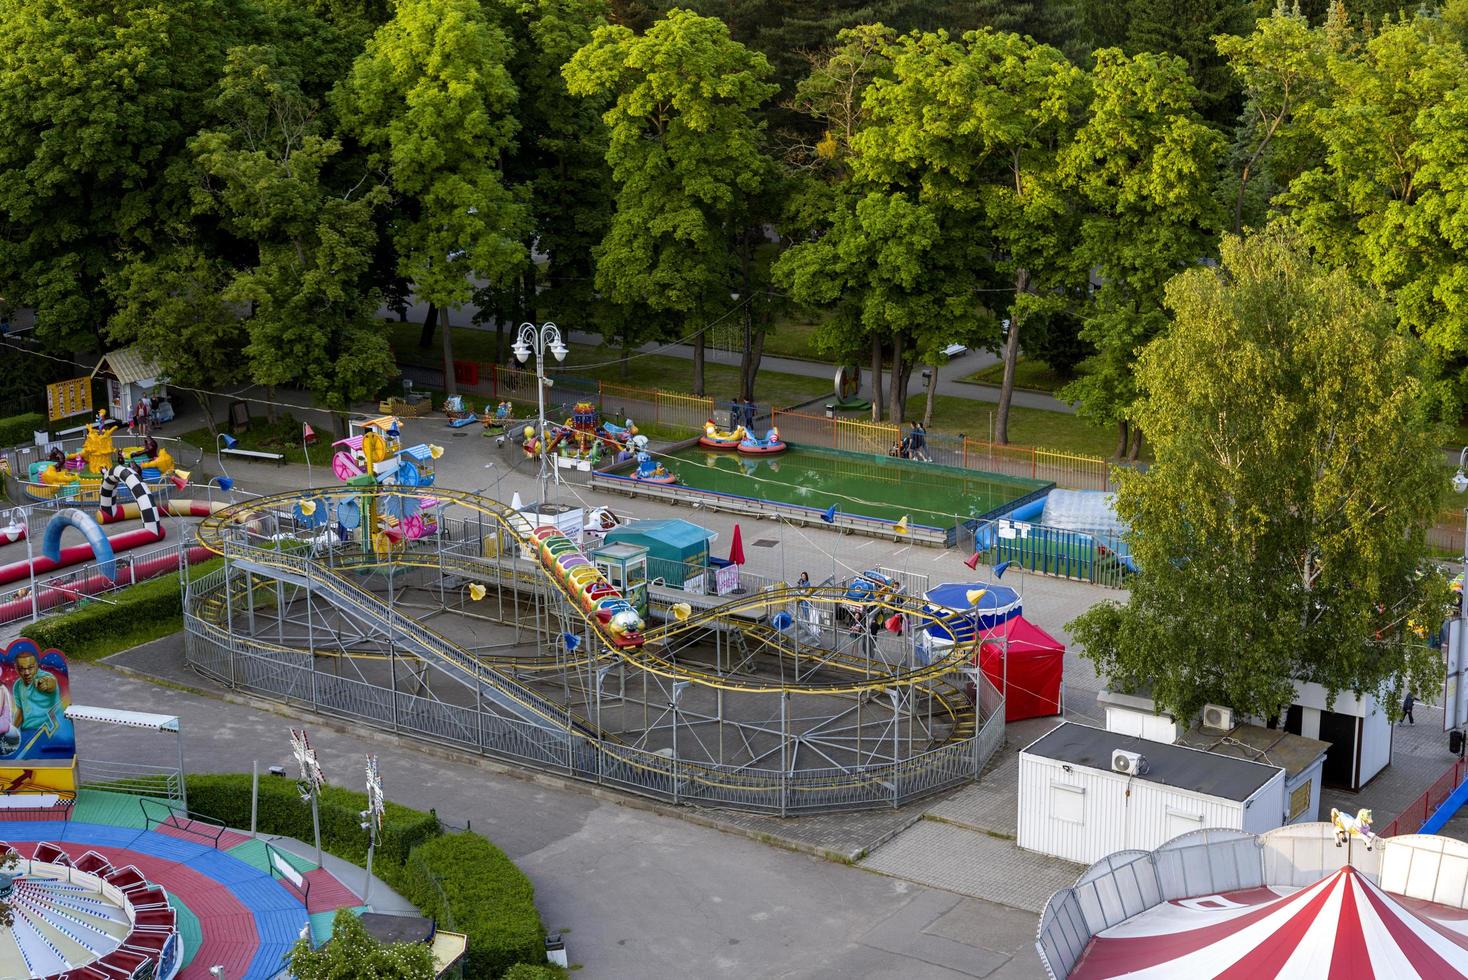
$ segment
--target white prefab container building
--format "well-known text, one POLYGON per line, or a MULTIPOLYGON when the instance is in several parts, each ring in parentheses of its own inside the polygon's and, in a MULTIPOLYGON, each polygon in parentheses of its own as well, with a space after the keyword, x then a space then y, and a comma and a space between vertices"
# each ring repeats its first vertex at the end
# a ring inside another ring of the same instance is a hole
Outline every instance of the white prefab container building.
POLYGON ((1122 850, 1151 850, 1187 832, 1212 828, 1229 828, 1258 834, 1282 826, 1285 810, 1285 770, 1277 767, 1066 722, 1022 750, 1019 764, 1018 846, 1085 865, 1122 850), (1129 773, 1113 770, 1113 754, 1119 750, 1143 756, 1146 764, 1129 773))

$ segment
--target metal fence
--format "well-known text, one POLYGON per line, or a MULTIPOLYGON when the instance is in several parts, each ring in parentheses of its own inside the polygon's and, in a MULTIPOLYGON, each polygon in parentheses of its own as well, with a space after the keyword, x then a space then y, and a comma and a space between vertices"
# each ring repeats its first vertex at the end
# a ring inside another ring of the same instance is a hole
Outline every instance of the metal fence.
MULTIPOLYGON (((1100 458, 1025 446, 992 443, 957 434, 928 432, 923 452, 928 462, 1003 475, 1051 482, 1062 488, 1084 490, 1112 490, 1111 464, 1100 458)), ((902 428, 897 424, 836 417, 817 416, 786 409, 775 409, 772 418, 786 441, 862 453, 884 455, 898 451, 904 436, 902 428)))
POLYGON ((1007 561, 1034 573, 1073 579, 1114 588, 1125 587, 1133 572, 1128 560, 1122 557, 1126 550, 1122 538, 1003 518, 976 521, 965 527, 971 536, 970 549, 979 553, 984 564, 993 565, 1007 561))
POLYGON ((100 760, 78 757, 78 784, 93 789, 107 790, 132 795, 183 801, 182 775, 177 767, 167 767, 129 761, 100 760))
POLYGON ((197 605, 226 586, 223 568, 197 579, 188 586, 185 617, 187 662, 196 670, 232 688, 433 742, 673 803, 693 803, 781 815, 899 806, 977 778, 1003 739, 1004 698, 981 676, 979 702, 988 715, 975 735, 899 761, 842 769, 784 771, 691 762, 587 735, 567 709, 551 704, 503 675, 486 670, 484 683, 512 690, 515 699, 537 701, 544 715, 562 718, 561 727, 534 724, 486 710, 481 699, 471 707, 455 705, 316 670, 313 657, 224 631, 196 614, 197 605))
POLYGON ((1387 837, 1403 833, 1416 833, 1464 780, 1468 772, 1468 760, 1459 759, 1453 764, 1424 792, 1401 810, 1397 816, 1381 830, 1380 836, 1387 837))

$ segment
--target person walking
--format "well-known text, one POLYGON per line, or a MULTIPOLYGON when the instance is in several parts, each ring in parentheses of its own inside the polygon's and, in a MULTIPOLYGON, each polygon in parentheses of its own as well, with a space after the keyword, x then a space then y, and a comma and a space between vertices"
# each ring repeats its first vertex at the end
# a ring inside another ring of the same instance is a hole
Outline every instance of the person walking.
POLYGON ((1398 723, 1399 726, 1403 721, 1415 725, 1415 720, 1413 716, 1413 710, 1415 703, 1415 699, 1412 693, 1409 691, 1404 698, 1402 705, 1402 718, 1398 723))
POLYGON ((743 405, 744 425, 748 431, 753 432, 757 413, 755 404, 752 399, 746 398, 743 405))

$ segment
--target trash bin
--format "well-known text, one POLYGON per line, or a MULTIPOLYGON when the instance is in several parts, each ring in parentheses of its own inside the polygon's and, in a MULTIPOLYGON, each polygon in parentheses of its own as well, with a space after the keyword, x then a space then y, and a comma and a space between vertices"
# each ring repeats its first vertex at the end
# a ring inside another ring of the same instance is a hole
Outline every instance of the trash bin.
POLYGON ((827 403, 825 406, 825 416, 828 418, 836 418, 836 406, 832 403, 827 403))

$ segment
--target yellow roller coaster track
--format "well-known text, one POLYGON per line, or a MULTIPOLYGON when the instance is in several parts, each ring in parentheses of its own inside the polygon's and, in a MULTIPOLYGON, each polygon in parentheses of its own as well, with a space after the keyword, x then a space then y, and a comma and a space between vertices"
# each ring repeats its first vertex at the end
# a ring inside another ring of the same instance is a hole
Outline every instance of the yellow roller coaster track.
MULTIPOLYGON (((799 648, 785 643, 783 634, 765 624, 735 617, 736 613, 773 612, 801 601, 837 606, 846 600, 842 590, 782 588, 743 597, 647 632, 650 642, 639 648, 620 648, 604 642, 598 623, 560 583, 537 563, 540 577, 586 622, 601 652, 589 652, 577 665, 615 654, 632 665, 668 679, 687 680, 711 688, 750 693, 855 695, 897 687, 919 687, 953 724, 948 742, 973 736, 974 719, 968 697, 946 680, 958 666, 972 663, 974 644, 952 646, 945 657, 924 667, 895 674, 870 675, 871 662, 848 653, 815 646, 799 648), (697 628, 717 627, 724 619, 759 644, 773 648, 779 656, 818 662, 819 666, 865 675, 861 681, 798 684, 731 678, 668 660, 647 647, 697 628)), ((199 522, 196 533, 202 546, 223 557, 238 557, 286 573, 297 573, 298 562, 310 560, 321 576, 345 581, 335 570, 297 554, 241 540, 226 542, 231 529, 244 532, 261 513, 290 510, 302 497, 351 499, 405 496, 399 487, 313 489, 262 497, 218 511, 199 522)), ((592 727, 560 705, 553 714, 536 706, 541 697, 520 698, 521 685, 500 672, 504 667, 541 668, 574 666, 566 660, 489 658, 469 653, 414 618, 390 614, 481 666, 502 692, 545 719, 562 725, 570 718, 585 735, 592 727)), ((504 504, 473 493, 436 487, 419 492, 488 517, 519 546, 534 553, 533 522, 504 504)), ((342 572, 404 566, 450 570, 468 577, 505 574, 505 569, 463 556, 404 550, 385 561, 372 555, 338 566, 342 572)), ((780 787, 759 785, 755 773, 741 780, 741 770, 682 761, 679 772, 690 781, 723 788, 737 787, 746 791, 778 791, 780 787)), ((866 604, 913 620, 945 623, 951 618, 923 610, 920 599, 901 595, 869 599, 866 604)), ((789 787, 792 792, 811 793, 851 785, 878 786, 891 763, 874 765, 870 774, 853 772, 845 781, 789 787)), ((222 643, 230 637, 217 618, 226 604, 209 601, 210 616, 199 617, 222 643)), ((252 639, 252 645, 275 652, 303 655, 308 651, 252 639)), ((630 757, 621 761, 635 768, 649 768, 630 757)), ((516 570, 511 575, 527 583, 532 578, 516 570)), ((361 591, 380 604, 380 597, 361 591)))

